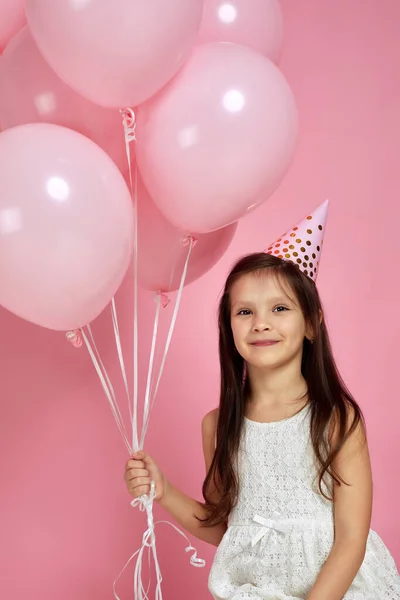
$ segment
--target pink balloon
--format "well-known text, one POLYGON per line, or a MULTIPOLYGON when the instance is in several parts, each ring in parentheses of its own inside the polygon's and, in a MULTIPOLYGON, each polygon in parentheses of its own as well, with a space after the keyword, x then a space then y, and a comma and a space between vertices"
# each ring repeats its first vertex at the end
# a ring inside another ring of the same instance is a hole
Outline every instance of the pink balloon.
POLYGON ((183 65, 192 46, 196 41, 202 16, 203 0, 68 0, 25 0, 28 22, 39 48, 48 62, 60 76, 76 90, 94 102, 104 106, 124 108, 137 105, 148 99, 169 81, 183 65))
POLYGON ((283 39, 283 18, 279 0, 205 0, 204 5, 203 18, 198 39, 201 43, 220 41, 233 42, 251 47, 263 54, 277 64, 281 54, 283 39))
MULTIPOLYGON (((177 229, 168 222, 152 201, 143 183, 139 180, 138 185, 138 279, 142 287, 150 290, 168 292, 178 289, 188 252, 187 238, 188 232, 177 229)), ((228 248, 235 234, 237 227, 237 222, 229 226, 208 234, 192 234, 197 240, 192 250, 185 283, 189 284, 202 276, 216 264, 228 248)))
POLYGON ((111 159, 95 144, 82 135, 60 126, 45 124, 29 124, 6 130, 0 136, 0 304, 17 315, 39 325, 56 330, 69 330, 78 328, 92 321, 105 307, 119 287, 130 262, 133 242, 133 214, 130 194, 123 177, 111 159))
POLYGON ((123 129, 121 116, 117 110, 103 108, 91 102, 75 92, 57 76, 41 55, 28 28, 24 27, 9 43, 0 60, 0 127, 4 129, 25 123, 44 122, 66 126, 85 135, 94 141, 108 153, 123 173, 127 171, 127 162, 123 129))
POLYGON ((0 0, 0 53, 12 37, 16 33, 21 29, 26 22, 25 11, 25 0, 0 0))
POLYGON ((287 171, 293 155, 297 134, 297 113, 293 96, 285 78, 272 62, 250 48, 228 43, 216 43, 198 47, 183 69, 171 83, 155 97, 138 109, 136 154, 139 168, 145 184, 154 201, 169 221, 179 228, 204 233, 232 223, 263 201, 275 190, 287 171))

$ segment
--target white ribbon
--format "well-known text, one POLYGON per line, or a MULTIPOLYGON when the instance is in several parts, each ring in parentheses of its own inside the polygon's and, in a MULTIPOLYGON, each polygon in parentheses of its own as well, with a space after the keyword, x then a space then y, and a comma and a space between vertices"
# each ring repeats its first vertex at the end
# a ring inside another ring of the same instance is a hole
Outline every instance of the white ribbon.
MULTIPOLYGON (((129 146, 132 141, 136 141, 135 128, 136 130, 135 115, 132 109, 121 111, 123 118, 126 150, 129 172, 129 180, 134 210, 134 246, 133 251, 134 303, 133 326, 133 379, 132 408, 129 400, 129 406, 132 428, 132 451, 142 450, 149 423, 150 413, 157 394, 176 321, 185 282, 191 253, 196 240, 191 236, 185 237, 184 244, 188 246, 188 250, 163 355, 157 380, 152 398, 151 397, 154 361, 160 311, 163 298, 162 290, 157 294, 157 308, 154 322, 144 404, 142 429, 140 439, 138 429, 138 293, 138 177, 137 166, 135 166, 135 181, 133 178, 129 146)), ((147 529, 143 535, 141 547, 130 558, 114 582, 113 588, 115 600, 119 600, 116 591, 116 585, 120 577, 133 559, 137 557, 134 575, 134 600, 149 600, 150 581, 147 591, 143 588, 142 573, 143 557, 147 549, 149 559, 153 557, 156 576, 155 600, 162 600, 162 593, 161 589, 162 577, 157 554, 156 546, 155 525, 153 515, 153 505, 155 497, 155 483, 152 481, 149 495, 144 495, 130 503, 134 507, 138 506, 141 511, 145 511, 147 516, 147 529)), ((120 365, 127 394, 129 399, 129 392, 114 300, 112 306, 113 325, 120 365)), ((192 566, 205 567, 205 561, 197 557, 197 553, 185 534, 173 524, 167 521, 161 521, 158 523, 167 523, 177 531, 187 541, 188 545, 185 552, 193 552, 190 561, 192 566)), ((110 401, 110 393, 107 386, 103 386, 110 401)), ((119 417, 111 401, 114 417, 119 417)))
POLYGON ((125 140, 125 146, 129 172, 129 182, 133 205, 134 217, 134 234, 133 257, 134 299, 133 330, 133 397, 132 395, 133 403, 131 415, 132 427, 132 446, 134 451, 139 450, 138 425, 138 297, 137 293, 138 285, 138 210, 137 185, 137 165, 135 165, 135 179, 133 182, 132 166, 130 152, 130 143, 136 140, 136 120, 134 111, 129 108, 120 111, 122 115, 123 121, 125 140))
POLYGON ((289 532, 291 527, 287 524, 279 523, 279 520, 281 516, 281 512, 275 511, 272 515, 272 519, 267 519, 256 514, 253 519, 254 522, 259 524, 263 526, 255 535, 252 539, 251 544, 254 548, 258 542, 262 539, 269 529, 272 529, 279 532, 284 534, 289 532))
POLYGON ((153 557, 155 568, 157 581, 155 593, 155 600, 162 600, 162 593, 161 589, 162 577, 156 550, 156 546, 155 525, 164 523, 169 525, 187 541, 188 545, 185 550, 188 554, 191 551, 190 564, 195 567, 205 567, 205 561, 197 557, 197 551, 191 544, 187 536, 179 529, 174 525, 168 521, 160 521, 154 522, 153 515, 153 504, 155 497, 155 487, 154 482, 152 482, 150 494, 142 497, 131 502, 132 507, 139 506, 140 510, 146 512, 147 520, 147 528, 143 535, 141 548, 134 553, 129 559, 115 580, 113 586, 113 591, 115 600, 120 600, 116 590, 117 583, 120 578, 134 558, 137 558, 134 575, 134 596, 135 600, 148 600, 149 587, 146 591, 143 585, 141 576, 143 560, 146 548, 153 557))
POLYGON ((115 303, 115 298, 113 297, 111 301, 111 310, 115 341, 116 341, 117 351, 120 363, 121 370, 128 402, 129 412, 131 420, 133 420, 132 410, 130 402, 130 398, 128 381, 125 366, 122 347, 120 337, 116 306, 115 303))
MULTIPOLYGON (((155 352, 161 306, 166 306, 169 300, 161 290, 156 295, 157 306, 154 323, 144 403, 142 431, 139 440, 138 421, 138 313, 137 290, 138 286, 137 273, 138 260, 137 229, 138 216, 137 173, 136 169, 134 183, 130 155, 129 143, 135 140, 135 114, 130 108, 122 111, 125 135, 126 152, 129 169, 129 179, 134 211, 134 242, 133 261, 134 275, 133 358, 134 358, 133 373, 134 380, 131 400, 122 347, 114 297, 111 302, 111 311, 114 334, 121 372, 128 401, 129 412, 132 429, 132 441, 130 441, 111 381, 97 347, 90 325, 86 326, 87 334, 84 329, 67 333, 67 338, 78 348, 81 344, 83 339, 99 378, 129 455, 143 447, 150 419, 150 415, 159 387, 176 322, 192 250, 197 240, 188 234, 182 240, 182 244, 188 247, 187 256, 185 262, 157 379, 153 395, 152 388, 155 352)), ((153 558, 156 574, 155 600, 162 600, 162 593, 161 589, 162 577, 157 555, 156 545, 155 526, 159 523, 168 524, 188 542, 186 552, 191 552, 190 565, 197 567, 205 567, 205 561, 197 557, 197 551, 191 544, 187 536, 177 527, 168 521, 159 521, 154 524, 153 509, 155 494, 155 483, 152 481, 150 493, 130 502, 133 507, 138 507, 147 514, 147 529, 143 535, 141 547, 129 559, 113 584, 114 598, 120 600, 116 592, 116 583, 133 559, 137 558, 134 574, 134 600, 149 600, 150 581, 146 592, 142 582, 142 571, 143 557, 147 549, 149 561, 153 558)))
POLYGON ((153 329, 152 341, 150 353, 145 394, 142 429, 142 434, 140 442, 140 448, 143 448, 145 435, 145 425, 147 430, 147 424, 149 420, 150 412, 150 398, 152 383, 153 370, 158 330, 159 320, 162 303, 162 293, 158 292, 155 297, 155 299, 157 306, 154 320, 153 329))
POLYGON ((110 405, 113 415, 129 454, 132 454, 132 450, 121 412, 119 408, 114 389, 111 382, 96 345, 91 329, 90 325, 87 324, 88 336, 82 328, 81 333, 94 366, 98 375, 104 391, 110 405))
POLYGON ((149 423, 150 411, 155 401, 158 391, 165 364, 177 318, 187 273, 190 258, 195 242, 193 237, 189 235, 188 246, 188 250, 178 292, 172 317, 161 362, 160 368, 150 407, 150 391, 152 379, 152 374, 155 344, 157 336, 157 329, 159 310, 162 295, 159 291, 158 299, 159 303, 156 315, 153 333, 153 340, 149 366, 149 370, 145 398, 142 434, 139 447, 143 448, 144 441, 147 431, 149 423))

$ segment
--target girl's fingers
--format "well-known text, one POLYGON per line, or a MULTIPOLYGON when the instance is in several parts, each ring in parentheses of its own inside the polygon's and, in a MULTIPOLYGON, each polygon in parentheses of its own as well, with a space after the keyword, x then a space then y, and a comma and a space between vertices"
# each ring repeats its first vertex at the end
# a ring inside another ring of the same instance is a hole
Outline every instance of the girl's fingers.
POLYGON ((142 451, 137 451, 139 452, 133 453, 132 457, 135 461, 136 460, 144 462, 146 466, 153 464, 153 460, 146 452, 142 451))
POLYGON ((132 454, 132 458, 136 460, 144 460, 149 457, 148 456, 144 451, 139 451, 132 454))
POLYGON ((128 481, 129 481, 137 477, 148 477, 149 475, 147 469, 130 469, 126 471, 125 472, 125 476, 128 481))
POLYGON ((135 469, 145 469, 146 467, 145 463, 143 461, 139 461, 130 459, 130 460, 127 461, 126 466, 126 470, 135 469))
POLYGON ((139 487, 138 487, 133 490, 131 490, 131 494, 134 498, 138 498, 143 495, 148 495, 150 491, 150 486, 141 486, 139 487))
POLYGON ((143 495, 148 495, 150 492, 152 480, 149 475, 149 468, 155 464, 151 457, 143 451, 139 451, 132 454, 132 457, 127 462, 125 467, 124 478, 131 496, 137 498, 143 495))
POLYGON ((130 489, 134 489, 138 487, 145 486, 143 485, 150 486, 151 484, 151 479, 148 477, 138 477, 133 479, 130 485, 130 489))
POLYGON ((151 480, 148 478, 140 478, 133 480, 129 488, 131 495, 135 497, 139 497, 144 494, 149 494, 151 487, 151 480))

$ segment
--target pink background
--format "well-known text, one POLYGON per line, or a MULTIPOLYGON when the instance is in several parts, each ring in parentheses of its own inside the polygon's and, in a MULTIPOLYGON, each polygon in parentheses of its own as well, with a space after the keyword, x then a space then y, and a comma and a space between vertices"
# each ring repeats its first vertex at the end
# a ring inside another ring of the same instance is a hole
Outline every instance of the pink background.
MULTIPOLYGON (((301 121, 300 139, 295 162, 283 185, 265 205, 241 223, 230 250, 212 272, 187 288, 146 447, 157 457, 174 483, 199 499, 204 472, 199 428, 202 416, 218 401, 218 373, 215 312, 219 293, 229 266, 237 256, 263 248, 327 197, 332 201, 319 279, 319 285, 339 366, 345 379, 366 414, 374 476, 374 507, 372 527, 381 535, 399 564, 400 558, 399 480, 398 475, 399 437, 398 341, 400 330, 397 270, 400 211, 398 201, 400 191, 398 156, 400 85, 398 77, 400 3, 396 0, 282 0, 287 40, 281 64, 297 99, 301 121)), ((0 516, 1 545, 0 596, 49 600, 105 600, 112 597, 112 580, 140 542, 144 524, 143 516, 130 508, 122 477, 126 455, 99 383, 84 350, 73 349, 61 335, 38 328, 0 311, 0 363, 2 383, 0 437, 1 475, 0 516)), ((181 537, 160 525, 158 545, 164 578, 164 599, 197 600, 207 598, 207 571, 190 568, 181 537)), ((117 375, 116 360, 107 313, 94 326, 112 374, 117 375)), ((129 281, 119 295, 120 318, 125 331, 131 321, 129 281)), ((153 305, 148 293, 141 297, 143 338, 149 339, 153 305)), ((132 598, 130 571, 118 587, 122 599, 132 598)), ((211 562, 214 549, 196 541, 199 554, 211 562)), ((145 368, 148 343, 141 345, 141 370, 145 368)), ((165 320, 171 315, 171 306, 163 314, 165 320)))

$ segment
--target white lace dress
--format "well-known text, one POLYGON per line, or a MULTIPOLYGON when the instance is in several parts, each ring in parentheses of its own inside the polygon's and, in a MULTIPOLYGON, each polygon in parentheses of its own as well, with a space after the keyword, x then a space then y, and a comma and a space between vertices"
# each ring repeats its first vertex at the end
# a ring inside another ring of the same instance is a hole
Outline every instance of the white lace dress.
MULTIPOLYGON (((209 589, 215 600, 252 600, 261 598, 269 600, 298 600, 306 598, 331 550, 334 539, 333 505, 318 492, 318 477, 310 437, 310 407, 307 407, 289 419, 273 423, 259 423, 246 419, 238 457, 239 483, 239 501, 230 516, 228 529, 217 551, 209 579, 209 589)), ((370 530, 364 562, 345 596, 345 600, 400 600, 400 579, 394 560, 378 534, 370 530)))

